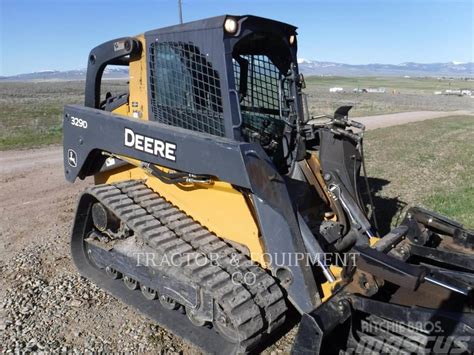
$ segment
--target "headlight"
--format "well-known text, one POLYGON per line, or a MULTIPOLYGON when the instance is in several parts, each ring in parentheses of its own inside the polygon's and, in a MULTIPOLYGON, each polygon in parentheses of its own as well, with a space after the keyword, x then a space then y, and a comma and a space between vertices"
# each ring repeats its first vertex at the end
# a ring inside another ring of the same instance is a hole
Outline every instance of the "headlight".
POLYGON ((237 32, 238 28, 238 23, 235 19, 231 18, 227 18, 225 21, 224 26, 225 31, 230 34, 234 34, 237 32))
POLYGON ((296 41, 296 36, 294 35, 290 35, 289 40, 290 45, 293 45, 296 41))

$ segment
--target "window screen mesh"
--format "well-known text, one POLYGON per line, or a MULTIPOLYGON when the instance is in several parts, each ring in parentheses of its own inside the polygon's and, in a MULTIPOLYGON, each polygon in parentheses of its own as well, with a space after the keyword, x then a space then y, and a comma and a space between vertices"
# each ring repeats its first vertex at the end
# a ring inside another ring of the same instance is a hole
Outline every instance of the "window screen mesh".
POLYGON ((282 75, 279 70, 266 55, 240 55, 238 61, 234 59, 234 74, 237 91, 241 93, 241 109, 243 124, 244 128, 249 128, 257 130, 263 129, 269 133, 275 133, 279 134, 282 130, 282 123, 280 119, 280 94, 282 102, 281 105, 282 116, 284 116, 288 109, 285 105, 284 101, 284 97, 289 95, 289 87, 287 81, 283 81, 283 86, 281 82, 282 75), (243 93, 240 88, 241 82, 241 75, 246 75, 246 83, 247 89, 243 93), (246 74, 241 71, 247 70, 246 74))
POLYGON ((205 54, 200 53, 199 49, 191 43, 177 42, 166 42, 160 43, 154 42, 150 47, 150 52, 149 56, 151 76, 150 80, 151 96, 152 119, 159 122, 192 130, 220 136, 225 135, 221 94, 219 75, 207 59, 205 54))
MULTIPOLYGON (((242 55, 241 58, 245 59, 248 63, 248 74, 247 85, 248 87, 247 94, 241 103, 241 106, 257 110, 268 111, 264 109, 279 110, 278 93, 280 74, 279 70, 275 67, 268 57, 263 55, 242 55)), ((240 72, 240 64, 234 59, 234 72, 236 79, 237 90, 239 90, 240 72)))

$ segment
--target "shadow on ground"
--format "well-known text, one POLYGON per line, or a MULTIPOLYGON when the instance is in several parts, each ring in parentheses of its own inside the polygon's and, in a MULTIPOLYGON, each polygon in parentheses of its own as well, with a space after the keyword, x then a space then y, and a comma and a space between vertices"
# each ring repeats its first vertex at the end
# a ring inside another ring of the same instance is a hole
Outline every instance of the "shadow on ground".
MULTIPOLYGON (((381 193, 383 187, 389 185, 390 181, 384 179, 369 177, 368 179, 375 209, 375 213, 377 220, 378 229, 379 235, 385 235, 391 230, 392 222, 397 225, 401 215, 401 213, 408 204, 397 197, 390 197, 382 196, 381 193)), ((366 190, 362 192, 362 198, 365 205, 370 209, 370 201, 366 190)))

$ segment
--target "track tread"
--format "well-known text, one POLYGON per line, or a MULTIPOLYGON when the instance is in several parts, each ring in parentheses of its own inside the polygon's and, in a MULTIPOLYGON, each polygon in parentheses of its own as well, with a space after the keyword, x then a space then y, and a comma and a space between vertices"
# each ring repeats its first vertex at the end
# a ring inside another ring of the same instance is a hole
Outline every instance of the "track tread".
MULTIPOLYGON (((283 293, 273 277, 260 267, 230 245, 204 227, 170 203, 146 185, 141 185, 145 188, 140 190, 141 198, 145 198, 144 190, 148 190, 150 195, 146 200, 149 205, 154 200, 159 201, 160 209, 152 208, 151 212, 162 224, 167 226, 185 241, 191 244, 193 248, 208 256, 218 257, 216 262, 231 275, 235 272, 251 272, 255 274, 258 281, 253 285, 243 284, 246 290, 250 293, 252 298, 260 309, 260 314, 264 321, 265 332, 270 333, 276 328, 284 322, 286 312, 287 308, 283 293), (233 264, 233 260, 238 260, 238 265, 233 264)), ((123 192, 133 199, 133 195, 128 194, 128 189, 124 186, 123 192)), ((131 194, 135 194, 138 189, 134 187, 131 194)))
POLYGON ((161 253, 176 255, 184 274, 191 280, 205 289, 223 308, 226 314, 230 315, 234 326, 238 329, 240 336, 239 341, 243 349, 250 349, 259 341, 262 334, 269 333, 283 322, 287 308, 283 294, 273 277, 224 241, 209 231, 148 187, 138 180, 133 180, 110 185, 98 185, 89 189, 89 193, 93 194, 138 234, 150 246, 161 253), (256 272, 258 281, 255 285, 237 284, 230 278, 234 271, 249 272, 256 272), (187 253, 201 257, 199 265, 191 258, 179 258, 187 253), (238 266, 232 264, 231 259, 237 253, 238 260, 246 261, 238 266), (209 259, 214 252, 218 257, 213 263, 209 259), (207 261, 202 265, 202 257, 208 257, 207 261))
MULTIPOLYGON (((150 196, 154 196, 165 204, 168 204, 169 208, 164 208, 159 212, 154 214, 158 219, 195 248, 208 256, 218 256, 217 263, 231 274, 238 272, 250 272, 256 275, 257 282, 253 285, 245 285, 259 307, 264 318, 267 333, 271 332, 284 322, 287 308, 283 293, 273 277, 241 253, 205 228, 160 196, 146 185, 142 185, 149 191, 150 196), (183 220, 184 227, 178 223, 183 220), (239 262, 237 267, 235 261, 239 262)), ((151 197, 147 201, 153 201, 151 197)))

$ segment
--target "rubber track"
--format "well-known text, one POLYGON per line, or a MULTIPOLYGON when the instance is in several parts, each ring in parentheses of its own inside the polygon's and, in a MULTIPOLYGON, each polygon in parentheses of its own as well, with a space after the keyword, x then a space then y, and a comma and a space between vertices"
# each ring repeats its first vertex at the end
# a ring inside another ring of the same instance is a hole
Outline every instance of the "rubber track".
POLYGON ((197 251, 205 255, 232 275, 244 275, 249 272, 256 278, 242 284, 251 294, 254 300, 259 307, 265 322, 265 332, 270 333, 284 322, 287 309, 283 293, 273 277, 253 261, 207 229, 184 213, 140 181, 134 181, 115 185, 146 210, 193 247, 197 251))
POLYGON ((260 341, 261 334, 270 332, 283 322, 286 305, 281 290, 273 278, 238 251, 231 247, 150 189, 141 181, 134 180, 112 185, 100 185, 90 188, 88 192, 95 196, 109 208, 152 248, 163 255, 182 255, 182 258, 173 258, 180 263, 180 270, 193 282, 199 285, 211 295, 221 306, 239 332, 239 342, 243 349, 248 349, 260 341), (242 273, 249 271, 255 272, 258 282, 251 287, 231 281, 231 273, 238 270, 242 273), (209 255, 216 252, 219 256, 215 263, 207 259, 207 263, 203 263, 202 255, 209 255), (238 255, 239 265, 233 266, 229 255, 238 255), (189 255, 194 253, 199 257, 198 265, 189 255))

